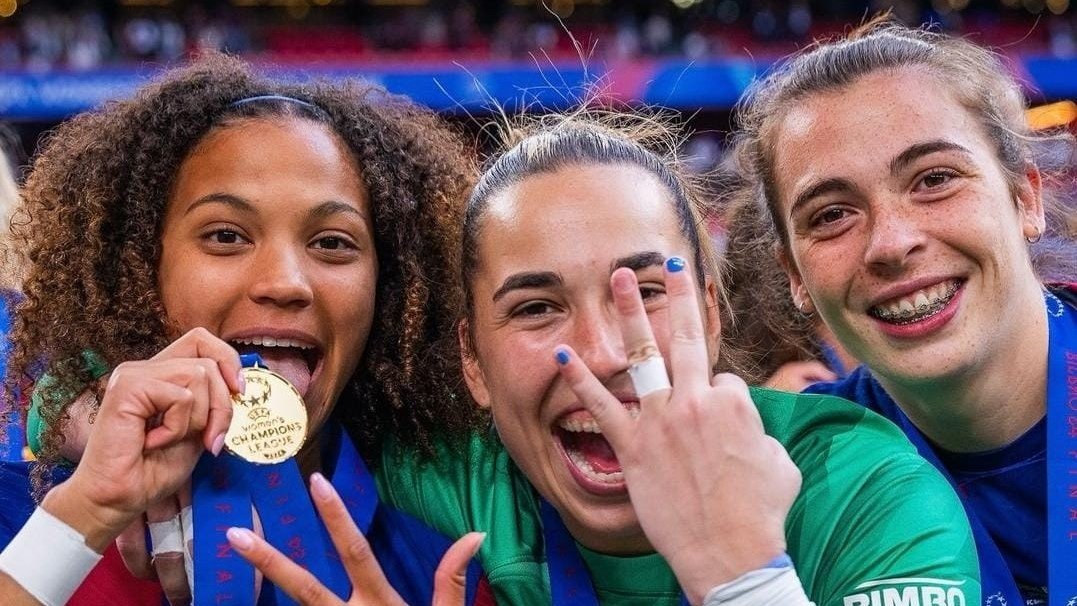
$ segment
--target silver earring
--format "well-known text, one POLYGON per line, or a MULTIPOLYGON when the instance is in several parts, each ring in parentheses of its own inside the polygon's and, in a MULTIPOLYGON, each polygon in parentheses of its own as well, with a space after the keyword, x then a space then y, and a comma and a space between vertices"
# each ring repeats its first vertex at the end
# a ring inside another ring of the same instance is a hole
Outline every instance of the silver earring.
POLYGON ((1042 235, 1042 231, 1037 230, 1035 235, 1025 238, 1027 243, 1034 244, 1041 240, 1042 235))

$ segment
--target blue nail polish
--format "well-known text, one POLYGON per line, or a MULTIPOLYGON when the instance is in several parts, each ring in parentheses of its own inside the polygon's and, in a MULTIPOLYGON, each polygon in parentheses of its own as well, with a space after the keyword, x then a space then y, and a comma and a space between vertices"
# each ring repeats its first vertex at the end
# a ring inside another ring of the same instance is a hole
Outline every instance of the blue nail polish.
POLYGON ((564 349, 558 349, 555 353, 555 358, 559 365, 565 365, 569 362, 570 358, 569 353, 564 349))
POLYGON ((683 258, 676 256, 674 256, 667 259, 666 263, 666 267, 668 271, 673 273, 681 271, 685 268, 685 262, 683 258))

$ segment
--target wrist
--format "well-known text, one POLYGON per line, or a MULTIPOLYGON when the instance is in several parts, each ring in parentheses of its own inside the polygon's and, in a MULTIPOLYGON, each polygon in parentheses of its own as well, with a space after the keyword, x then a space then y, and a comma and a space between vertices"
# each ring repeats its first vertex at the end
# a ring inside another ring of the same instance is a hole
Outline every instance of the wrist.
POLYGON ((61 606, 67 603, 85 578, 103 557, 87 545, 84 536, 43 508, 38 507, 0 555, 0 570, 43 606, 61 606))
POLYGON ((59 485, 48 493, 40 507, 84 536, 86 545, 98 553, 103 553, 115 539, 137 516, 125 511, 96 502, 88 495, 93 494, 83 487, 77 472, 69 480, 59 485))
POLYGON ((732 581, 716 586, 709 590, 702 602, 702 606, 753 606, 779 604, 786 606, 815 606, 806 595, 797 575, 791 559, 784 553, 763 567, 744 573, 732 581))
POLYGON ((777 544, 770 544, 766 541, 761 541, 744 550, 725 550, 720 553, 712 553, 699 549, 681 551, 685 556, 669 563, 691 604, 699 604, 713 588, 733 581, 753 571, 769 568, 776 568, 787 563, 791 565, 786 554, 784 540, 777 544))

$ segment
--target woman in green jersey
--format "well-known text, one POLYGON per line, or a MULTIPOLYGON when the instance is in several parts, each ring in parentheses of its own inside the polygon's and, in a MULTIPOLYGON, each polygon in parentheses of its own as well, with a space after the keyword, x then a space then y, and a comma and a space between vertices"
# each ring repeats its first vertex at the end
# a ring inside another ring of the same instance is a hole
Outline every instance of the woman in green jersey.
POLYGON ((493 159, 470 198, 464 226, 463 263, 467 306, 459 331, 467 385, 476 403, 492 412, 495 431, 474 437, 464 458, 447 450, 437 465, 423 467, 407 454, 387 453, 379 485, 385 498, 452 536, 478 529, 489 533, 479 555, 499 602, 529 604, 593 604, 758 603, 874 606, 883 603, 967 605, 980 602, 977 568, 968 526, 956 495, 889 422, 841 400, 750 389, 732 374, 711 375, 718 362, 721 291, 713 254, 699 229, 699 196, 675 160, 673 135, 652 120, 619 115, 615 122, 576 116, 543 118, 512 131, 507 149, 493 159), (660 384, 668 368, 672 389, 660 384))

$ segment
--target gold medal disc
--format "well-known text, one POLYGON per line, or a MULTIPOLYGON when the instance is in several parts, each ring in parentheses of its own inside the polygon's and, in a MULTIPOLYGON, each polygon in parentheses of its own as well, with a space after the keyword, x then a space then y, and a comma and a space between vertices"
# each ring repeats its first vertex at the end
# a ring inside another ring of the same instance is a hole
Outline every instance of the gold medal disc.
POLYGON ((306 437, 308 420, 306 410, 301 395, 285 378, 263 367, 248 367, 243 369, 246 393, 233 395, 233 416, 225 438, 225 446, 231 452, 249 462, 259 464, 272 464, 282 462, 294 456, 301 449, 306 437))

